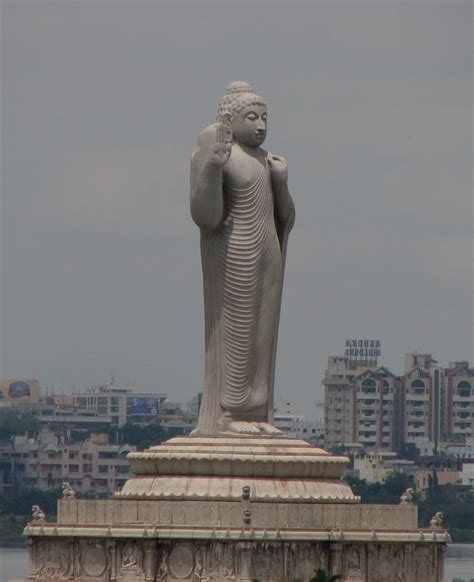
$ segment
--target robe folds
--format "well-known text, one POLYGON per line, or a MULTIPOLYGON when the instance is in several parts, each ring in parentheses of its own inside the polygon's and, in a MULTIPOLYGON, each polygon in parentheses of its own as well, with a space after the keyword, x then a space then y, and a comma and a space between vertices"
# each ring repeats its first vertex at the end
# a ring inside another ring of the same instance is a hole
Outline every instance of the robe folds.
POLYGON ((212 435, 222 431, 222 419, 273 423, 273 389, 276 351, 288 231, 292 228, 293 215, 284 224, 278 219, 268 164, 266 160, 259 176, 253 184, 244 189, 223 188, 224 214, 222 224, 215 230, 201 229, 201 252, 204 288, 205 334, 205 374, 201 409, 195 435, 212 435))

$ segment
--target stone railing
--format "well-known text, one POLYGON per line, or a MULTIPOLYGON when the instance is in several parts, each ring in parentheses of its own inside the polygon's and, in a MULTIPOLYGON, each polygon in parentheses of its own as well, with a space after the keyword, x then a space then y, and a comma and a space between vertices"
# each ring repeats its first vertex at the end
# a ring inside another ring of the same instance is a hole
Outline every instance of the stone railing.
MULTIPOLYGON (((229 527, 241 527, 243 508, 241 503, 218 502, 137 500, 88 500, 64 499, 59 501, 58 525, 125 525, 144 524, 156 526, 188 526, 224 528, 229 527)), ((417 505, 357 505, 294 503, 272 503, 250 502, 247 507, 250 511, 252 527, 306 529, 310 528, 325 529, 353 529, 400 530, 417 528, 417 505)))

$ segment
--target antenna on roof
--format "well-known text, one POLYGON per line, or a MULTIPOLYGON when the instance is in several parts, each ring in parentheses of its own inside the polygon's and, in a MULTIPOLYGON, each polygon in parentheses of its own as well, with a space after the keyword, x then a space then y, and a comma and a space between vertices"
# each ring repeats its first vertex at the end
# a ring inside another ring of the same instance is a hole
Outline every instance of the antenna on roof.
POLYGON ((114 374, 112 369, 111 372, 111 379, 110 384, 113 385, 114 385, 115 381, 115 379, 114 374))

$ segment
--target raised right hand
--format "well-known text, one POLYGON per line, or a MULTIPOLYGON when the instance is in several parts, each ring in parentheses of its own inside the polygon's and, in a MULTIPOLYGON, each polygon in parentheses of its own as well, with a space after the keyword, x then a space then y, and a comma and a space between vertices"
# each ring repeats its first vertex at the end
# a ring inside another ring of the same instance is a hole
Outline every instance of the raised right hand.
POLYGON ((215 125, 215 139, 210 143, 209 160, 211 164, 221 167, 225 165, 230 158, 232 147, 232 128, 228 120, 224 118, 224 121, 218 121, 215 125))

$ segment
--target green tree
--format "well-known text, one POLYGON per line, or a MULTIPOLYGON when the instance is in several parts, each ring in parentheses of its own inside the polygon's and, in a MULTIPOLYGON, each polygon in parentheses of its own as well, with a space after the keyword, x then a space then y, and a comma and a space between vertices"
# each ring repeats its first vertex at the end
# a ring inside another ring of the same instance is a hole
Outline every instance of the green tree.
POLYGON ((419 450, 414 443, 408 443, 401 446, 398 452, 399 457, 403 459, 411 460, 415 461, 418 459, 420 451, 419 450))
POLYGON ((428 476, 428 484, 427 499, 435 499, 439 496, 440 492, 439 486, 439 482, 436 470, 433 469, 432 474, 428 476))
POLYGON ((353 491, 356 495, 360 496, 362 503, 399 504, 401 494, 409 487, 414 486, 409 476, 403 472, 397 471, 388 474, 383 483, 366 483, 368 482, 348 475, 345 480, 351 487, 353 491))
POLYGON ((55 516, 57 511, 57 502, 62 494, 60 489, 50 490, 42 490, 30 488, 23 488, 17 491, 8 491, 0 493, 0 516, 21 516, 25 517, 31 515, 31 509, 34 504, 38 505, 44 510, 47 515, 55 516))
POLYGON ((28 411, 18 411, 1 407, 0 412, 0 440, 8 440, 13 436, 26 434, 30 437, 34 437, 38 433, 40 424, 37 416, 34 412, 28 411))
POLYGON ((355 495, 360 496, 363 502, 367 496, 369 485, 365 479, 360 479, 354 476, 349 476, 349 475, 343 478, 351 488, 355 495))
POLYGON ((412 479, 408 475, 408 474, 402 471, 394 471, 387 476, 384 482, 385 488, 388 495, 394 498, 394 503, 398 503, 403 492, 409 487, 413 487, 413 483, 412 479))
POLYGON ((474 542, 474 495, 470 494, 462 499, 448 497, 444 492, 443 486, 438 486, 437 493, 431 498, 418 502, 418 515, 420 527, 428 527, 430 520, 436 512, 441 511, 444 515, 443 526, 449 531, 454 543, 469 542, 474 542))
POLYGON ((159 423, 155 421, 144 426, 137 424, 128 422, 120 429, 120 438, 121 444, 127 444, 136 446, 140 451, 154 445, 158 444, 163 441, 166 436, 166 434, 159 423))

